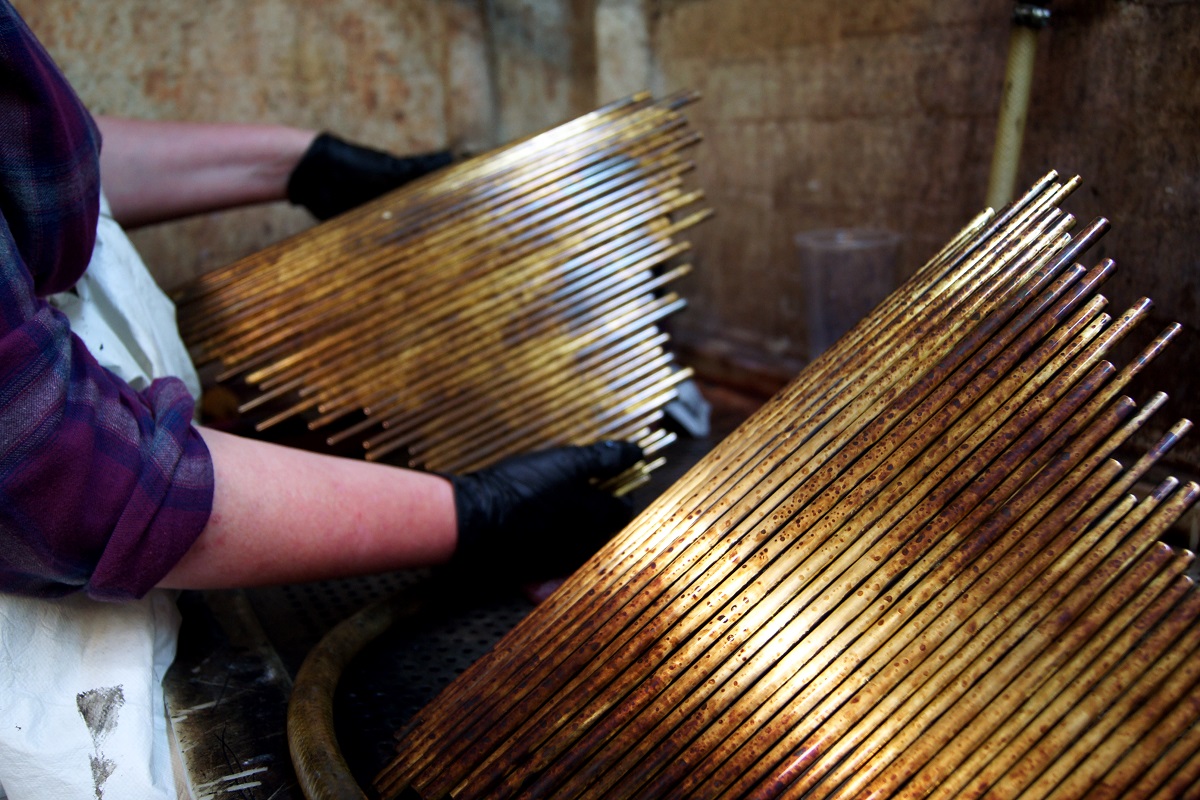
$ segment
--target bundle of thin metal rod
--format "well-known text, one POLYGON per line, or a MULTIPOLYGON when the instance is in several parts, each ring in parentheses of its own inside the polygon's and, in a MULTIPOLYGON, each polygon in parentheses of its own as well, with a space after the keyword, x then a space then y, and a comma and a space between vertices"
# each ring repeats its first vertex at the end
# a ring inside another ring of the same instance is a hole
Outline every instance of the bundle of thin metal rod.
POLYGON ((1140 405, 1125 393, 1130 380, 1165 347, 1178 325, 1157 336, 1129 364, 1114 365, 1114 347, 1145 317, 1149 300, 1111 317, 1097 288, 1115 268, 1110 260, 1085 269, 1076 260, 1108 227, 1101 219, 1072 236, 1073 219, 1058 206, 1078 182, 1051 174, 1004 210, 982 214, 894 294, 701 461, 399 732, 397 757, 375 780, 381 797, 658 798, 1195 797, 1200 779, 1200 599, 1185 572, 1192 556, 1161 543, 1162 534, 1197 497, 1200 487, 1170 479, 1140 500, 1130 490, 1190 423, 1180 422, 1151 452, 1120 462, 1132 434, 1165 399, 1159 392, 1140 405))
MULTIPOLYGON (((660 426, 662 411, 691 371, 675 367, 659 322, 685 305, 668 285, 691 268, 676 261, 690 246, 677 235, 710 214, 696 207, 703 193, 685 189, 683 176, 692 166, 681 153, 699 139, 679 109, 694 98, 685 94, 657 101, 641 94, 417 181, 383 198, 197 280, 177 301, 181 328, 198 364, 219 363, 218 381, 249 386, 253 392, 240 411, 259 415, 260 431, 290 418, 306 418, 310 430, 327 429, 330 446, 361 440, 368 459, 403 459, 416 466, 451 472, 470 470, 517 451, 604 438, 634 439, 651 456, 675 438, 660 426)), ((623 479, 625 490, 638 483, 658 462, 650 461, 623 479)))

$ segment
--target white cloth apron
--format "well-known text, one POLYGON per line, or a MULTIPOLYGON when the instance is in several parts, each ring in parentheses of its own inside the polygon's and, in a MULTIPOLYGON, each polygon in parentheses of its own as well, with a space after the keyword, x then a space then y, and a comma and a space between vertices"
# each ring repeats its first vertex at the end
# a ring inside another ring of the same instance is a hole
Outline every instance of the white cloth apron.
MULTIPOLYGON (((177 798, 162 685, 164 674, 174 658, 179 622, 174 592, 153 590, 140 601, 104 604, 81 595, 45 600, 0 594, 0 798, 81 800, 177 798)), ((73 290, 50 298, 100 363, 140 390, 154 378, 169 375, 182 377, 195 398, 199 396, 199 379, 176 329, 173 304, 157 286, 102 197, 96 246, 87 270, 73 290)))

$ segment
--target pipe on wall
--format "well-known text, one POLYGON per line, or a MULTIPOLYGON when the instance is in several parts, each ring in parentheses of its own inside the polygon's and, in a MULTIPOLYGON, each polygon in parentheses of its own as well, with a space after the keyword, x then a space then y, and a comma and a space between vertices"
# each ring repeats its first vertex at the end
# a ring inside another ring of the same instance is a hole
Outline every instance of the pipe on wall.
POLYGON ((1018 2, 1014 11, 1006 72, 986 201, 990 208, 999 209, 1011 200, 1015 188, 1032 83, 1038 31, 1049 23, 1049 11, 1043 4, 1018 2))

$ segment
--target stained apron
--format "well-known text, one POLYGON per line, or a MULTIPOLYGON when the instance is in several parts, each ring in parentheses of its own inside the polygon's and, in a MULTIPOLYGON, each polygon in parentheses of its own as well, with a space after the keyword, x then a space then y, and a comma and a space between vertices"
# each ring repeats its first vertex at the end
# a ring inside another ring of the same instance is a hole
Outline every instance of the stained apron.
MULTIPOLYGON (((175 655, 179 621, 174 592, 153 590, 140 600, 121 603, 97 602, 80 594, 48 600, 0 594, 0 796, 13 800, 133 798, 148 800, 177 797, 163 692, 163 678, 175 655)), ((174 305, 158 287, 102 196, 95 251, 84 275, 72 290, 48 298, 67 316, 73 329, 100 363, 140 391, 156 377, 171 375, 182 378, 194 397, 199 397, 199 378, 176 329, 174 305)))

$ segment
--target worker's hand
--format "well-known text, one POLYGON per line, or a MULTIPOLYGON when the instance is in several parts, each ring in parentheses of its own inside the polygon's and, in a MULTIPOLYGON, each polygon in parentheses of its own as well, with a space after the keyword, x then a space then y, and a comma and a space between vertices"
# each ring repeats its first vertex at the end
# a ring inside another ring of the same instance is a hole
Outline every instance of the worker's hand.
POLYGON ((449 165, 453 159, 449 152, 437 152, 407 157, 397 157, 384 152, 353 144, 327 133, 321 133, 314 140, 288 178, 287 195, 290 202, 304 207, 318 219, 324 220, 349 210, 428 173, 449 165))
POLYGON ((590 557, 609 537, 631 520, 633 504, 596 487, 592 480, 603 480, 623 472, 642 458, 642 449, 630 442, 605 441, 582 447, 561 447, 507 458, 488 468, 460 476, 449 476, 453 485, 459 537, 454 560, 515 572, 518 578, 544 578, 568 574, 590 557))

